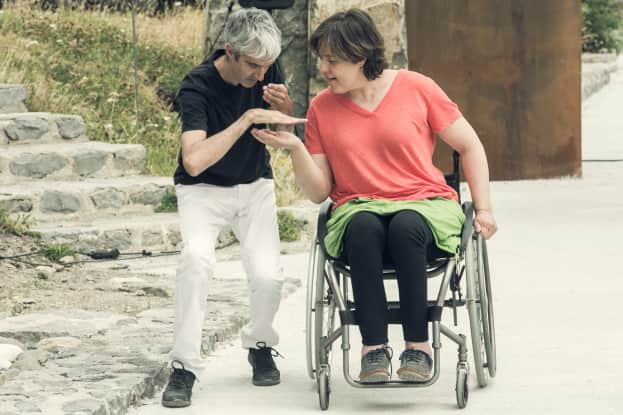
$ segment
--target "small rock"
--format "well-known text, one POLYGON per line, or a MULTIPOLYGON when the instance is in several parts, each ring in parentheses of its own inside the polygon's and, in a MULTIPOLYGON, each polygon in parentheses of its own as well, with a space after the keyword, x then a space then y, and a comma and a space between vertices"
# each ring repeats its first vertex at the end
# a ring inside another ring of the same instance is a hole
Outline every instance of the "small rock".
POLYGON ((59 259, 59 263, 62 264, 66 265, 71 264, 74 262, 75 262, 75 258, 72 256, 65 256, 59 259))
POLYGON ((54 268, 50 266, 38 266, 34 269, 38 272, 37 273, 38 278, 47 280, 52 274, 56 272, 54 268))
POLYGON ((78 347, 83 342, 75 337, 64 336, 66 337, 54 337, 42 339, 37 345, 37 349, 38 348, 54 353, 58 353, 78 347))
POLYGON ((8 361, 12 362, 24 351, 19 346, 12 344, 0 344, 0 358, 8 361))
POLYGON ((54 263, 56 264, 51 265, 53 266, 51 267, 57 272, 63 271, 66 268, 63 265, 54 263))

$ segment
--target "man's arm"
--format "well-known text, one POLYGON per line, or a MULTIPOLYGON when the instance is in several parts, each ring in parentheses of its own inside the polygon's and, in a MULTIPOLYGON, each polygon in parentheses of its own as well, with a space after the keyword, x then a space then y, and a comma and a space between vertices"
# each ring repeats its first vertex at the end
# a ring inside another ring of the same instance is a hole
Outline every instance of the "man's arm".
POLYGON ((228 127, 218 133, 211 136, 207 140, 207 133, 203 130, 193 130, 187 131, 182 134, 182 155, 184 167, 191 176, 197 176, 223 158, 235 143, 243 134, 246 130, 254 124, 263 124, 267 123, 289 125, 305 122, 307 120, 292 117, 277 111, 256 108, 248 110, 237 120, 228 127))

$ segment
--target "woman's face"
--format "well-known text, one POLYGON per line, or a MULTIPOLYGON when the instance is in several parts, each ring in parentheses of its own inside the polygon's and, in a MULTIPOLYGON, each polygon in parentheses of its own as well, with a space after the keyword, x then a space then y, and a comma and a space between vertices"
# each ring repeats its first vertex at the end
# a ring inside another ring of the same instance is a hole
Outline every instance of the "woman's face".
POLYGON ((327 82, 330 89, 335 93, 340 94, 344 94, 361 87, 367 79, 363 74, 362 67, 365 61, 363 60, 359 62, 355 63, 345 60, 337 56, 325 47, 319 49, 320 69, 320 73, 327 82))

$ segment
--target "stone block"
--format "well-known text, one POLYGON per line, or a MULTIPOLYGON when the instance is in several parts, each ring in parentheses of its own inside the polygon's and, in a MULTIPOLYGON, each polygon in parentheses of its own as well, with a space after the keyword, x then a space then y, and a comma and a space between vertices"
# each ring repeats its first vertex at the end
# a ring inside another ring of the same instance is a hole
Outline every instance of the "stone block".
POLYGON ((10 141, 38 140, 50 130, 50 127, 48 121, 42 118, 34 116, 20 116, 14 120, 5 127, 5 133, 10 141))
POLYGON ((45 212, 64 213, 70 213, 78 211, 81 207, 80 199, 71 193, 56 191, 45 191, 41 197, 40 206, 41 211, 45 212))
POLYGON ((60 134, 63 139, 74 139, 80 137, 86 133, 86 126, 81 116, 63 115, 61 116, 55 117, 55 121, 58 128, 60 134))
POLYGON ((28 96, 26 89, 22 85, 14 84, 0 84, 0 113, 21 112, 27 111, 24 105, 23 102, 28 96))
POLYGON ((166 193, 166 187, 161 186, 151 183, 146 185, 140 189, 130 194, 130 198, 133 203, 148 205, 159 205, 166 193))
POLYGON ((140 146, 128 148, 113 152, 113 164, 115 168, 124 171, 137 171, 142 172, 144 167, 145 151, 144 147, 140 146))
POLYGON ((74 162, 75 168, 74 166, 75 173, 81 176, 88 176, 92 175, 101 169, 105 165, 107 156, 106 152, 94 150, 89 150, 84 152, 73 155, 74 162))
POLYGON ((119 208, 128 203, 128 201, 126 193, 118 189, 110 187, 112 188, 108 188, 98 189, 89 196, 94 205, 98 209, 119 208))
POLYGON ((26 153, 21 154, 9 163, 9 169, 13 175, 27 177, 42 178, 61 169, 66 166, 66 161, 61 155, 54 153, 42 153, 38 154, 26 153))

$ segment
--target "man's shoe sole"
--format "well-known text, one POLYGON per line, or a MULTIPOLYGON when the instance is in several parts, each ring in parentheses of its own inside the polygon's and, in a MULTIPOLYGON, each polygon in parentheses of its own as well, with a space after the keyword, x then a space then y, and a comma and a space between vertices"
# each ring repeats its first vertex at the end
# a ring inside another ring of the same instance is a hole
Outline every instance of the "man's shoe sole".
POLYGON ((187 401, 166 401, 162 400, 162 406, 169 408, 180 408, 187 407, 191 405, 191 402, 187 401))
POLYGON ((280 384, 280 379, 278 380, 252 380, 253 385, 258 386, 272 386, 280 384))

